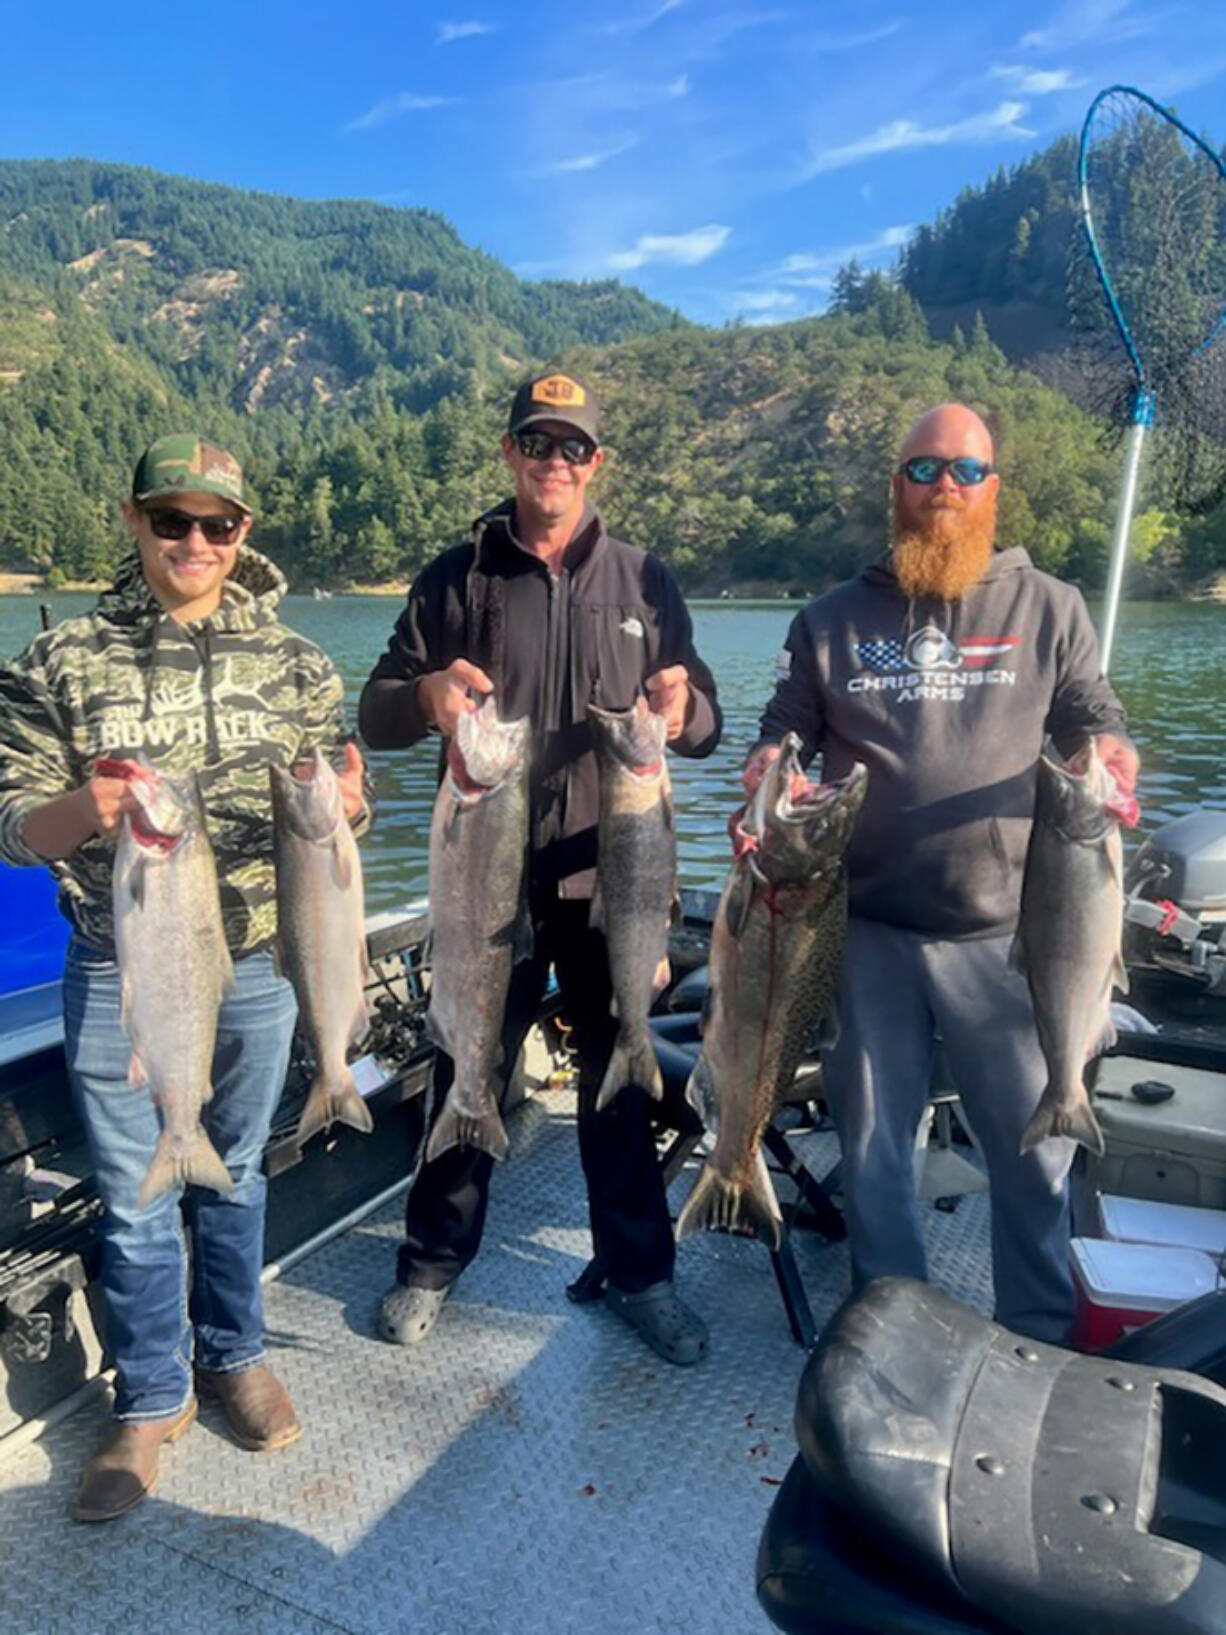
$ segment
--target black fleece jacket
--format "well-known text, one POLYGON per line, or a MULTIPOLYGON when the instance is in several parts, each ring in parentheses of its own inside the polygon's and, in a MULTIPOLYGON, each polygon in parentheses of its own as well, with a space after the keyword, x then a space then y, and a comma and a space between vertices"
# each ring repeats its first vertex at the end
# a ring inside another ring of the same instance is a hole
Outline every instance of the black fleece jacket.
POLYGON ((509 500, 477 520, 471 539, 434 559, 415 580, 387 647, 363 689, 359 714, 361 733, 373 750, 408 747, 430 730, 416 698, 419 679, 463 657, 488 673, 504 719, 531 718, 533 731, 532 790, 532 879, 535 890, 567 897, 590 897, 594 882, 600 789, 585 711, 591 701, 610 709, 631 708, 644 681, 661 668, 682 663, 688 669, 692 703, 685 730, 669 749, 686 756, 706 757, 718 743, 722 722, 713 677, 694 649, 691 622, 678 586, 667 568, 651 554, 609 537, 596 511, 588 510, 556 576, 515 538, 515 504, 509 500))
POLYGON ((1125 731, 1124 710, 1101 672, 1097 641, 1080 592, 1035 568, 1023 548, 998 550, 985 577, 956 602, 906 599, 886 558, 811 603, 793 622, 780 657, 778 686, 762 717, 759 743, 775 743, 790 729, 801 735, 806 761, 821 751, 823 778, 841 778, 858 759, 869 767, 868 792, 849 851, 852 912, 937 937, 970 937, 1004 933, 1016 923, 1023 866, 1034 806, 1037 761, 1046 735, 1068 754, 1092 733, 1125 731))

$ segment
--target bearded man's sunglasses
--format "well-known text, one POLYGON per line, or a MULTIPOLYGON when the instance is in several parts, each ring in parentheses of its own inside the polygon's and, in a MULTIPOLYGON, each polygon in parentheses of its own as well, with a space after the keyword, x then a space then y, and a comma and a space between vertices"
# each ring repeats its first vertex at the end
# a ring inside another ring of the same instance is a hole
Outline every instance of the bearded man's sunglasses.
POLYGON ((171 508, 152 508, 145 511, 151 531, 157 538, 168 541, 181 541, 187 538, 194 527, 198 526, 205 540, 211 545, 229 545, 234 543, 242 526, 242 519, 229 515, 214 515, 198 516, 171 508))
POLYGON ((900 469, 909 481, 916 485, 929 486, 938 482, 947 469, 959 487, 979 486, 996 470, 992 463, 971 457, 948 459, 932 456, 917 456, 904 461, 900 469))
POLYGON ((535 461, 544 461, 550 459, 556 451, 560 451, 565 462, 571 465, 585 465, 591 463, 596 451, 596 445, 583 436, 573 435, 559 437, 543 432, 526 431, 515 434, 514 441, 519 452, 524 458, 535 461))

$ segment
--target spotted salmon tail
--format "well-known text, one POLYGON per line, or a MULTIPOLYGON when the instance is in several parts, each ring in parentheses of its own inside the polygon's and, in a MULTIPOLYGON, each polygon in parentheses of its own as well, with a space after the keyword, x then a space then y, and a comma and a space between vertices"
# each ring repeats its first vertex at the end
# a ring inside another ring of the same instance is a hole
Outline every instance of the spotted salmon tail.
POLYGON ((596 1109, 600 1111, 609 1106, 624 1086, 633 1084, 639 1086, 654 1099, 661 1100, 663 1096, 663 1084, 650 1029, 643 1025, 634 1026, 624 1023, 619 1028, 596 1102, 596 1109))
POLYGON ((1023 1155, 1049 1137, 1068 1137, 1080 1143, 1101 1157, 1106 1149, 1103 1133, 1089 1100, 1082 1094, 1067 1104, 1050 1082, 1022 1136, 1019 1150, 1023 1155))
POLYGON ((218 1193, 227 1194, 232 1193, 234 1184, 229 1172, 202 1125, 187 1142, 175 1141, 165 1130, 161 1135, 138 1197, 138 1206, 143 1209, 172 1187, 192 1184, 210 1188, 218 1193))
POLYGON ((449 1094, 430 1135, 425 1154, 426 1162, 432 1162, 453 1147, 468 1146, 485 1152, 498 1161, 505 1159, 509 1151, 509 1140, 497 1109, 493 1107, 481 1116, 465 1115, 458 1110, 449 1094))
POLYGON ((781 1247, 783 1232, 783 1221, 769 1173, 759 1151, 749 1185, 724 1177, 708 1163, 704 1168, 677 1222, 676 1234, 678 1241, 697 1231, 718 1231, 756 1237, 774 1251, 781 1247))
POLYGON ((330 1128, 333 1123, 343 1123, 365 1134, 372 1133, 374 1126, 373 1117, 357 1088, 351 1072, 347 1068, 339 1078, 334 1079, 321 1075, 313 1082, 298 1125, 297 1140, 301 1146, 318 1132, 330 1128))

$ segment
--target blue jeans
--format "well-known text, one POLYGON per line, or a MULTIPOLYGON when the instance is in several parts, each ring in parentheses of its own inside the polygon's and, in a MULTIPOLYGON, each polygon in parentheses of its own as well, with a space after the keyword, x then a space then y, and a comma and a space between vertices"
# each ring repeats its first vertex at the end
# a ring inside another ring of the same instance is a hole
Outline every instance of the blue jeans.
POLYGON ((192 1397, 193 1332, 195 1364, 210 1371, 238 1372, 263 1360, 261 1284, 266 1184, 260 1163, 286 1073, 297 1008, 290 984, 275 973, 270 954, 252 954, 235 963, 236 986, 221 1005, 214 1059, 214 1096, 204 1109, 203 1123, 236 1184, 228 1197, 203 1188, 173 1189, 142 1210, 136 1201, 161 1129, 149 1090, 129 1088, 130 1044, 120 1016, 120 985, 116 962, 76 940, 68 951, 64 981, 66 1053, 70 1082, 89 1143, 99 1195, 106 1209, 101 1228, 101 1285, 106 1305, 108 1346, 117 1369, 116 1416, 123 1420, 155 1420, 181 1413, 192 1397), (181 1201, 192 1232, 192 1288, 189 1296, 181 1201))

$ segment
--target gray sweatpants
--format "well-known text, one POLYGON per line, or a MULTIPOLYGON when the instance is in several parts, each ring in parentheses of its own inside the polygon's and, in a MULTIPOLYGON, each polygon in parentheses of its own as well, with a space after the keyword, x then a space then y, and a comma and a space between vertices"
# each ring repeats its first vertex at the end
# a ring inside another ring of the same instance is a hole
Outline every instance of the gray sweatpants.
POLYGON ((1062 1138, 1049 1139, 1023 1157, 1019 1140, 1047 1082, 1027 985, 1006 967, 1011 936, 945 941, 854 917, 849 926, 841 989, 841 1034, 824 1063, 828 1097, 842 1145, 845 1202, 855 1287, 883 1274, 926 1278, 926 1260, 913 1168, 914 1142, 929 1087, 935 1035, 939 1033, 956 1089, 989 1168, 995 1315, 1003 1325, 1033 1338, 1059 1342, 1066 1337, 1075 1311, 1069 1262, 1067 1176, 1075 1144, 1062 1138))

